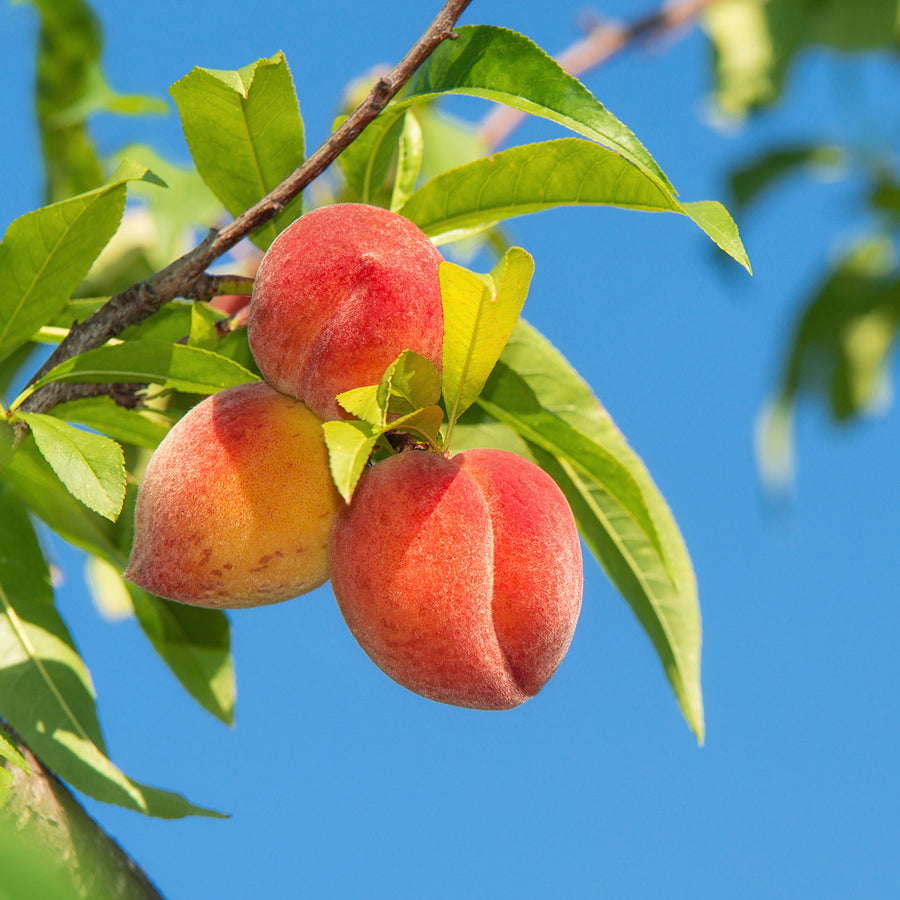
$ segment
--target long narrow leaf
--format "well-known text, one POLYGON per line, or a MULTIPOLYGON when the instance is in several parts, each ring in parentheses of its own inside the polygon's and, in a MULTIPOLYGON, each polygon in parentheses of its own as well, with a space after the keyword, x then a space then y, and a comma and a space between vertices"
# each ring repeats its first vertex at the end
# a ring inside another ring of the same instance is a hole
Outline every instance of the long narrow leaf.
POLYGON ((564 420, 586 438, 605 448, 627 471, 640 492, 643 508, 651 521, 655 538, 607 489, 602 478, 594 478, 569 458, 525 434, 535 459, 558 481, 571 503, 583 537, 632 609, 654 646, 686 719, 701 742, 705 731, 700 675, 701 624, 695 576, 684 541, 666 502, 644 466, 586 384, 561 354, 530 325, 520 321, 502 357, 502 363, 515 370, 544 408, 564 420))
POLYGON ((69 359, 52 369, 31 387, 30 393, 51 382, 154 383, 170 389, 194 393, 210 394, 225 388, 260 379, 246 368, 226 357, 200 348, 151 340, 140 340, 102 347, 69 359))
POLYGON ((579 138, 565 138, 557 140, 519 146, 475 161, 443 173, 420 187, 401 208, 400 213, 413 221, 438 244, 465 237, 505 219, 561 206, 606 205, 635 210, 680 213, 689 217, 722 249, 749 270, 749 263, 735 224, 723 205, 710 201, 681 204, 675 196, 621 156, 603 147, 579 138))
POLYGON ((147 787, 128 778, 108 758, 97 717, 90 677, 53 602, 49 573, 23 505, 5 490, 0 505, 0 712, 37 754, 59 776, 87 795, 150 815, 171 818, 193 815, 219 815, 191 804, 178 794, 147 787))
POLYGON ((674 189, 656 162, 631 131, 582 85, 530 39, 509 29, 491 26, 474 25, 459 28, 457 40, 443 42, 411 79, 397 107, 434 98, 445 93, 460 93, 496 101, 531 114, 542 116, 615 151, 667 191, 674 194, 674 189))

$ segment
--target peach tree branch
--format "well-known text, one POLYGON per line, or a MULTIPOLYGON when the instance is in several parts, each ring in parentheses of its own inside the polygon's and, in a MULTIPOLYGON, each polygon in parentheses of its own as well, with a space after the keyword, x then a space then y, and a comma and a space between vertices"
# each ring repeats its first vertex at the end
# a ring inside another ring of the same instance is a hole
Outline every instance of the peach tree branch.
MULTIPOLYGON (((31 379, 31 384, 56 365, 85 351, 99 347, 129 327, 138 324, 175 298, 189 294, 208 266, 248 235, 269 221, 309 184, 323 173, 379 114, 440 43, 454 37, 453 27, 472 0, 447 0, 435 19, 400 62, 378 80, 365 99, 330 137, 286 179, 262 199, 220 230, 212 230, 198 246, 149 278, 112 297, 110 301, 82 322, 76 325, 31 379)), ((52 383, 32 394, 22 405, 22 411, 45 412, 70 397, 71 386, 63 383, 52 383)))

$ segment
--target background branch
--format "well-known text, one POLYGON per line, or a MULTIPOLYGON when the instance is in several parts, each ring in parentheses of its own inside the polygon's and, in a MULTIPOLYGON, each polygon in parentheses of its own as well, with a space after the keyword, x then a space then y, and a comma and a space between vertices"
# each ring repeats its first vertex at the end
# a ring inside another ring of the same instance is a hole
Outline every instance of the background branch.
MULTIPOLYGON (((109 302, 81 323, 74 325, 69 334, 32 378, 31 384, 56 365, 76 355, 101 346, 127 328, 144 320, 170 301, 191 291, 196 281, 213 262, 278 213, 311 182, 325 171, 337 157, 378 115, 440 43, 453 37, 453 26, 472 0, 448 0, 426 31, 399 63, 378 80, 365 99, 330 137, 300 166, 270 193, 219 231, 212 230, 198 246, 151 277, 112 297, 109 302)), ((64 383, 53 383, 32 394, 22 405, 22 411, 45 412, 71 396, 71 386, 64 383)))
MULTIPOLYGON (((673 35, 680 29, 696 20, 704 10, 720 0, 681 0, 677 2, 665 4, 662 8, 631 23, 624 23, 601 19, 596 20, 584 37, 574 43, 556 57, 557 62, 572 75, 578 76, 608 61, 620 52, 641 40, 673 35)), ((511 107, 498 106, 483 118, 480 128, 481 135, 490 148, 498 148, 527 115, 511 107)))
POLYGON ((14 742, 28 763, 30 775, 11 765, 12 785, 6 802, 0 809, 0 825, 5 825, 2 834, 4 840, 15 834, 15 840, 42 859, 51 860, 59 870, 55 875, 71 883, 72 890, 65 896, 99 898, 106 900, 163 900, 162 896, 144 873, 122 849, 84 810, 69 790, 50 770, 46 769, 14 732, 0 718, 0 730, 14 742))

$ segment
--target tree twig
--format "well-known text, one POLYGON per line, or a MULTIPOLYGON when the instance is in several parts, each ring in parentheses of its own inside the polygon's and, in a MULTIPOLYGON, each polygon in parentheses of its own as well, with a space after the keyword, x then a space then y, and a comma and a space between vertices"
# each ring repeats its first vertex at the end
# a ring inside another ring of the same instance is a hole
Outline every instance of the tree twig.
MULTIPOLYGON (((337 157, 378 115, 440 43, 454 37, 453 26, 472 0, 447 0, 435 19, 411 49, 397 65, 379 79, 366 98, 328 139, 290 175, 266 196, 219 231, 212 230, 198 246, 151 277, 112 297, 109 302, 75 327, 31 379, 32 383, 52 368, 67 359, 100 346, 126 328, 139 323, 173 299, 191 291, 195 283, 211 263, 276 215, 311 182, 325 171, 337 157)), ((66 399, 70 388, 66 383, 52 383, 35 392, 22 405, 23 411, 44 412, 66 399)))
MULTIPOLYGON (((570 74, 577 76, 603 64, 620 52, 641 40, 672 34, 697 19, 702 12, 720 0, 678 0, 666 4, 660 9, 631 23, 624 23, 606 20, 598 20, 583 38, 577 41, 556 57, 557 62, 570 74)), ((479 131, 489 148, 498 148, 527 115, 507 106, 498 106, 482 119, 479 131)))

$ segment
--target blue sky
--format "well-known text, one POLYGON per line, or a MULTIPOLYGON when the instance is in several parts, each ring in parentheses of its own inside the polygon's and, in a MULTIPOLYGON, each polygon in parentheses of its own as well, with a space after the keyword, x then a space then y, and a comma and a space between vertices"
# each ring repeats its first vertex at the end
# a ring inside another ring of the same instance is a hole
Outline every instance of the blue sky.
MULTIPOLYGON (((703 674, 708 740, 700 750, 682 719, 649 643, 595 562, 587 559, 583 610, 570 653, 541 695, 511 713, 472 712, 431 703, 400 689, 374 668, 349 635, 328 587, 286 604, 232 615, 238 687, 237 724, 230 731, 197 707, 163 668, 133 622, 110 624, 99 617, 81 584, 81 559, 63 547, 54 548, 66 579, 57 599, 93 674, 112 757, 129 775, 231 813, 230 820, 156 821, 87 800, 88 808, 171 898, 317 897, 416 898, 501 897, 890 897, 900 889, 897 661, 900 621, 895 535, 900 531, 900 482, 895 476, 900 427, 895 411, 839 432, 818 405, 803 405, 797 423, 798 473, 791 503, 772 504, 761 489, 751 447, 754 419, 772 386, 794 309, 835 249, 861 229, 852 180, 828 185, 802 177, 761 202, 740 225, 756 275, 715 257, 713 247, 686 219, 605 209, 559 210, 511 222, 512 238, 532 253, 537 267, 525 313, 578 367, 646 463, 682 527, 697 572, 704 626, 703 674)), ((118 90, 160 94, 194 65, 234 69, 281 49, 291 64, 311 147, 327 135, 343 85, 373 64, 399 59, 440 4, 395 0, 386 14, 356 0, 311 4, 158 1, 152 4, 95 2, 106 31, 105 70, 118 90)), ((884 60, 864 66, 814 53, 801 59, 786 100, 750 128, 726 136, 705 121, 709 48, 696 32, 679 43, 643 49, 585 77, 586 85, 643 140, 686 200, 727 199, 723 176, 774 140, 811 136, 836 141, 893 112, 898 72, 884 60)), ((0 146, 0 224, 40 204, 41 174, 29 103, 35 18, 29 6, 0 5, 5 67, 4 140, 0 146)), ((580 5, 474 0, 463 21, 507 25, 556 53, 575 38, 580 5)), ((136 135, 177 159, 187 154, 174 113, 134 124, 98 119, 97 136, 109 151, 136 135)), ((619 0, 602 11, 632 18, 648 6, 619 0)), ((559 133, 531 122, 517 136, 523 141, 559 133)), ((478 117, 486 107, 464 102, 458 112, 478 117)))

